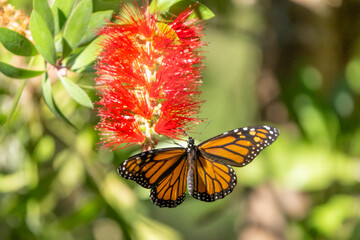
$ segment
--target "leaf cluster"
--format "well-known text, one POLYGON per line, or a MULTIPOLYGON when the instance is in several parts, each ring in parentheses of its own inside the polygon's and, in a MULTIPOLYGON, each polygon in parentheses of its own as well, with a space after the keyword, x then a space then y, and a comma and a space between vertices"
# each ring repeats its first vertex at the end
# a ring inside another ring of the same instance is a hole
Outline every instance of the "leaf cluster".
MULTIPOLYGON (((93 66, 96 59, 101 50, 101 36, 97 36, 97 31, 105 24, 111 20, 116 9, 107 9, 99 11, 95 11, 93 0, 83 0, 79 1, 71 0, 55 0, 50 7, 47 0, 33 0, 33 8, 30 18, 30 29, 32 37, 32 42, 24 36, 16 32, 9 29, 0 27, 0 41, 5 48, 15 55, 26 57, 35 57, 40 55, 43 60, 42 70, 32 70, 30 64, 28 69, 20 68, 4 62, 0 62, 0 72, 8 77, 18 79, 27 79, 42 76, 41 90, 44 101, 50 110, 58 117, 71 126, 75 128, 74 124, 65 116, 58 106, 53 96, 52 89, 52 82, 49 77, 51 71, 55 71, 55 74, 73 100, 81 105, 89 108, 93 108, 93 104, 87 92, 76 82, 68 75, 77 76, 94 71, 93 66)), ((208 19, 214 16, 212 12, 202 4, 192 0, 158 0, 151 3, 150 8, 151 12, 158 13, 165 18, 169 19, 179 14, 186 9, 190 7, 194 10, 194 14, 189 18, 208 19)), ((14 110, 19 99, 15 99, 13 108, 14 110)), ((12 116, 13 111, 9 114, 8 119, 12 116)), ((21 92, 16 95, 21 97, 21 92)), ((93 90, 92 86, 87 87, 93 90)), ((21 87, 19 91, 23 91, 21 87)))

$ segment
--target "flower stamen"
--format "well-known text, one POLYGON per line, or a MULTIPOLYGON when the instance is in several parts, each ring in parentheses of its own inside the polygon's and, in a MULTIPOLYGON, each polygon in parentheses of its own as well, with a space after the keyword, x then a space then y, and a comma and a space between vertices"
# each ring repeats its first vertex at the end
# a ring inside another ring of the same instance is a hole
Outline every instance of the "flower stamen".
POLYGON ((109 24, 99 33, 105 37, 102 43, 103 47, 96 66, 98 75, 96 79, 101 98, 98 102, 100 121, 96 128, 102 132, 104 138, 103 142, 106 147, 138 143, 142 144, 144 150, 152 148, 157 144, 159 135, 165 135, 172 138, 177 138, 182 133, 178 128, 189 129, 189 124, 199 122, 196 117, 202 102, 196 99, 199 93, 201 62, 202 58, 196 50, 203 45, 199 38, 202 26, 196 25, 193 20, 186 20, 192 11, 187 10, 176 19, 169 24, 160 22, 158 14, 151 14, 146 6, 141 9, 135 9, 125 5, 121 14, 117 17, 118 23, 109 24))

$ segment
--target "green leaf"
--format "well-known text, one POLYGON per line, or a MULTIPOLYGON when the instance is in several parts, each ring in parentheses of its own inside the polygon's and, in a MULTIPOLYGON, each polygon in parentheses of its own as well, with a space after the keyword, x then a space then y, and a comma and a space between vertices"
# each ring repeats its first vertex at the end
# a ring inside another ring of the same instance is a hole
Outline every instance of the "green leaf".
POLYGON ((52 13, 52 12, 47 1, 48 0, 33 0, 33 8, 41 17, 45 22, 47 27, 49 30, 52 36, 54 36, 54 19, 52 13))
POLYGON ((153 13, 159 13, 166 16, 171 15, 167 17, 167 19, 171 19, 168 17, 174 16, 178 16, 190 6, 191 6, 193 12, 189 17, 189 19, 193 19, 195 18, 203 20, 209 19, 215 16, 213 12, 203 4, 197 1, 193 0, 154 0, 150 5, 150 12, 153 13))
POLYGON ((50 31, 47 27, 46 23, 38 13, 34 10, 32 11, 30 18, 30 28, 31 32, 35 45, 36 48, 46 61, 53 65, 56 65, 56 53, 54 40, 52 35, 50 31))
POLYGON ((51 8, 54 17, 55 27, 55 34, 57 34, 62 28, 64 24, 69 16, 74 5, 75 0, 65 0, 67 1, 61 0, 55 0, 51 8))
POLYGON ((75 1, 76 0, 65 0, 67 1, 61 0, 55 0, 51 8, 53 11, 56 8, 60 10, 61 10, 62 14, 66 17, 68 17, 70 14, 73 8, 75 1))
POLYGON ((1 62, 0 63, 0 72, 1 72, 5 75, 12 78, 22 79, 26 79, 35 77, 40 75, 45 72, 44 71, 26 70, 28 69, 17 68, 5 63, 1 62))
POLYGON ((72 50, 69 44, 66 39, 62 38, 61 41, 62 39, 62 57, 64 58, 68 56, 72 51, 72 50))
POLYGON ((150 5, 150 9, 149 9, 151 13, 158 13, 165 12, 169 12, 172 5, 177 4, 175 3, 179 2, 183 0, 153 0, 150 5))
POLYGON ((38 53, 37 52, 33 44, 24 36, 16 32, 6 28, 0 27, 0 41, 6 49, 7 49, 11 52, 17 55, 24 56, 34 56, 38 53))
POLYGON ((72 98, 77 102, 82 105, 86 107, 93 108, 93 106, 92 102, 86 92, 76 84, 67 78, 65 77, 60 77, 60 79, 63 85, 72 98))
POLYGON ((98 38, 91 42, 79 55, 76 59, 71 69, 74 70, 76 70, 87 66, 93 62, 94 62, 96 58, 100 52, 102 47, 101 46, 99 43, 102 39, 103 38, 99 37, 98 38))
POLYGON ((92 0, 82 0, 76 7, 72 13, 71 14, 66 23, 64 31, 64 37, 72 49, 75 49, 86 32, 91 18, 92 10, 93 6, 92 5, 92 0))
POLYGON ((66 123, 75 129, 77 128, 65 117, 65 116, 60 110, 57 105, 53 97, 52 91, 51 88, 51 83, 48 77, 46 72, 42 81, 42 95, 44 100, 46 104, 49 108, 57 117, 61 119, 66 123))
POLYGON ((109 10, 107 11, 100 11, 93 13, 92 13, 88 28, 88 29, 85 33, 80 42, 80 45, 91 41, 92 40, 96 37, 96 31, 104 25, 107 21, 108 20, 110 20, 114 11, 113 10, 109 10))
POLYGON ((13 117, 18 104, 21 96, 25 87, 25 86, 27 82, 26 80, 22 80, 19 88, 18 89, 16 94, 13 100, 13 103, 7 118, 5 121, 11 121, 12 117, 13 117))

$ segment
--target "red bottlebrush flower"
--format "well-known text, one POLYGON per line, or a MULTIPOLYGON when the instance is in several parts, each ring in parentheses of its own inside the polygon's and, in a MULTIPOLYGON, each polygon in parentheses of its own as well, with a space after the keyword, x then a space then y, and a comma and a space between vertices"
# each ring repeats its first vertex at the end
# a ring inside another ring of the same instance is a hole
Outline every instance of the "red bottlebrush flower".
POLYGON ((193 20, 188 20, 191 10, 187 10, 175 19, 169 23, 160 22, 158 14, 151 14, 148 7, 141 8, 137 7, 123 6, 122 11, 117 18, 117 22, 108 24, 105 28, 100 31, 100 35, 104 37, 102 44, 103 49, 98 58, 96 66, 98 76, 96 80, 100 94, 98 114, 101 118, 96 128, 102 132, 104 146, 117 148, 122 144, 130 145, 137 143, 142 144, 144 150, 155 147, 157 140, 157 135, 165 135, 172 138, 176 138, 184 132, 180 129, 189 129, 189 124, 199 122, 196 116, 199 112, 201 102, 196 98, 200 93, 199 89, 202 65, 202 58, 197 50, 204 44, 200 39, 202 27, 193 20))

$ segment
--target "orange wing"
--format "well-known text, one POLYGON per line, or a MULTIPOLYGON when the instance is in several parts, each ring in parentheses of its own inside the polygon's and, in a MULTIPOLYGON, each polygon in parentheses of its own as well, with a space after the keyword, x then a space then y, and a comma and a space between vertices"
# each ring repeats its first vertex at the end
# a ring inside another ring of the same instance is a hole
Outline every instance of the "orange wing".
POLYGON ((181 161, 171 172, 170 174, 166 176, 163 180, 161 180, 157 186, 151 189, 150 193, 150 197, 153 203, 161 207, 176 207, 184 201, 186 193, 186 179, 188 166, 186 161, 181 161))
POLYGON ((231 193, 237 182, 236 179, 236 175, 232 168, 229 166, 218 163, 210 159, 208 159, 202 156, 198 156, 195 163, 195 168, 193 180, 193 191, 192 196, 197 199, 202 201, 211 202, 223 198, 231 193))
POLYGON ((164 148, 162 149, 157 149, 141 153, 133 156, 123 162, 118 168, 118 173, 123 177, 135 181, 142 186, 146 188, 151 188, 155 186, 162 180, 166 177, 171 174, 171 171, 178 166, 180 162, 186 158, 186 154, 185 149, 181 148, 164 148))
POLYGON ((274 142, 277 138, 279 134, 279 130, 276 128, 268 126, 256 126, 254 127, 246 127, 233 130, 214 137, 200 144, 198 147, 203 156, 216 162, 228 165, 240 167, 244 166, 251 162, 262 150, 274 142))
POLYGON ((186 161, 187 154, 184 148, 165 148, 161 149, 157 149, 141 153, 133 156, 123 162, 118 168, 118 173, 123 177, 135 181, 140 185, 146 188, 151 188, 150 197, 153 203, 161 207, 175 207, 181 203, 185 199, 186 187, 187 165, 187 159, 186 161))
POLYGON ((257 155, 257 154, 276 140, 279 134, 279 130, 275 128, 267 126, 259 126, 255 127, 248 127, 236 129, 222 134, 212 138, 204 142, 197 147, 193 144, 193 139, 189 138, 188 148, 168 148, 153 150, 135 155, 124 161, 118 168, 118 173, 124 178, 133 180, 145 188, 151 188, 150 197, 153 203, 161 207, 175 207, 183 202, 185 198, 186 188, 187 182, 189 186, 189 193, 195 198, 200 200, 209 202, 223 198, 231 193, 236 184, 236 174, 230 166, 244 166, 252 161, 257 155), (190 162, 191 168, 187 169, 190 162))

